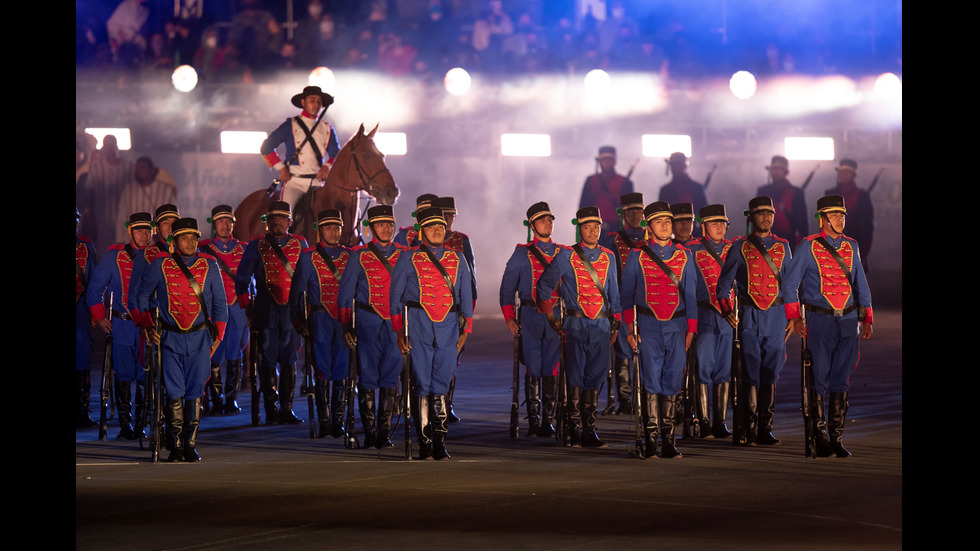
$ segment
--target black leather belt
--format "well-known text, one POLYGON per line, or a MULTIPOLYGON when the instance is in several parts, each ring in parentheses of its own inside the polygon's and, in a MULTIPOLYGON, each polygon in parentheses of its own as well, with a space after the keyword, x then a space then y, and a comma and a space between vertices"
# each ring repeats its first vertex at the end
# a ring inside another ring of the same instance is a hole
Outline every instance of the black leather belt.
POLYGON ((126 312, 123 312, 113 309, 113 317, 129 321, 132 321, 132 318, 130 314, 126 312))
POLYGON ((810 311, 821 314, 837 317, 843 317, 859 308, 853 304, 843 309, 835 309, 811 305, 804 303, 804 310, 810 311))

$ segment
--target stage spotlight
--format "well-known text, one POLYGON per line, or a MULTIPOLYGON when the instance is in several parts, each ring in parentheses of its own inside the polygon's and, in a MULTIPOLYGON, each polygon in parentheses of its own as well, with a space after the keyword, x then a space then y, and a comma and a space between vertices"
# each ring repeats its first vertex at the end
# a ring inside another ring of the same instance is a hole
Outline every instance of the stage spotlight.
POLYGON ((792 160, 826 160, 831 161, 835 159, 835 151, 833 138, 825 137, 788 137, 784 139, 784 148, 787 159, 792 160))
POLYGON ((611 80, 609 74, 603 70, 599 69, 595 69, 588 72, 584 79, 584 84, 586 93, 591 95, 598 94, 604 94, 609 91, 611 84, 611 80))
POLYGON ((879 98, 886 101, 891 101, 899 98, 902 94, 902 83, 898 76, 893 73, 886 73, 879 76, 876 80, 874 86, 874 91, 879 98))
POLYGON ((268 136, 267 132, 257 131, 222 131, 220 134, 221 153, 254 154, 258 154, 262 143, 268 136))
POLYGON ((385 155, 407 155, 407 137, 405 133, 397 132, 377 132, 374 137, 375 146, 385 155))
POLYGON ((505 156, 522 156, 549 157, 551 153, 550 135, 546 134, 501 134, 501 153, 505 156))
POLYGON ((319 86, 323 92, 331 93, 333 89, 336 80, 334 72, 330 69, 324 66, 320 66, 311 71, 308 80, 308 84, 312 86, 319 86))
POLYGON ((755 76, 746 71, 737 71, 731 78, 729 84, 730 90, 734 96, 740 99, 747 99, 753 97, 757 89, 757 82, 755 76))
POLYGON ((452 95, 461 96, 465 94, 469 89, 471 85, 471 78, 468 72, 464 69, 458 67, 449 70, 446 74, 444 80, 444 85, 447 91, 452 95))
POLYGON ((116 137, 118 150, 125 151, 131 149, 131 137, 129 128, 86 128, 84 132, 91 135, 96 138, 98 148, 103 147, 103 140, 106 135, 112 135, 116 137))
POLYGON ((192 91, 196 86, 198 82, 198 76, 196 71, 191 65, 180 65, 172 72, 172 84, 177 91, 185 93, 192 91))
POLYGON ((680 152, 685 154, 689 159, 692 155, 692 141, 690 136, 686 135, 652 135, 644 134, 641 138, 642 152, 645 157, 655 157, 668 158, 673 152, 680 152))

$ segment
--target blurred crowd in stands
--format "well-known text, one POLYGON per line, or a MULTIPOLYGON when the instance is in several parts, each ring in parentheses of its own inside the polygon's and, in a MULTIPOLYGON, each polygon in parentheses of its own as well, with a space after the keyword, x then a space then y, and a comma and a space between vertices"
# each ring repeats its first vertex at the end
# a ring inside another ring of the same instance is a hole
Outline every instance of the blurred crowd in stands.
POLYGON ((650 71, 677 78, 692 78, 715 72, 722 74, 736 66, 761 75, 798 72, 826 74, 840 70, 846 56, 835 36, 777 36, 776 41, 758 36, 740 40, 734 35, 723 40, 717 32, 694 31, 688 20, 676 10, 631 15, 632 1, 607 0, 605 13, 574 17, 575 1, 505 3, 500 0, 416 0, 413 5, 426 4, 414 18, 399 10, 398 0, 293 0, 293 13, 280 15, 286 2, 269 0, 231 0, 226 2, 194 0, 125 0, 101 10, 92 7, 100 0, 80 0, 76 4, 76 68, 138 72, 142 77, 168 79, 174 67, 187 63, 195 67, 202 82, 261 82, 284 70, 326 66, 338 69, 358 69, 441 80, 448 69, 459 66, 473 72, 494 74, 583 73, 593 69, 650 71), (464 15, 453 12, 461 4, 470 7, 464 15))

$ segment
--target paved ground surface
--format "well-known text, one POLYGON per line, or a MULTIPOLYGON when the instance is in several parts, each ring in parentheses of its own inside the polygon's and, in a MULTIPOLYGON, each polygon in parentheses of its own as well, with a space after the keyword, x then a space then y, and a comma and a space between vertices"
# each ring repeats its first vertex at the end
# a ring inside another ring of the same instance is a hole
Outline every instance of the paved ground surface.
MULTIPOLYGON (((76 431, 76 549, 121 549, 321 549, 332 548, 585 549, 598 545, 680 549, 891 549, 902 548, 902 313, 877 311, 874 338, 863 344, 860 368, 854 373, 845 443, 854 456, 846 459, 805 459, 799 408, 799 339, 790 339, 788 361, 779 385, 774 432, 784 443, 777 447, 733 448, 727 440, 679 440, 683 458, 639 460, 629 457, 634 435, 629 416, 601 416, 597 428, 610 447, 601 450, 562 448, 552 439, 511 439, 508 431, 512 343, 500 319, 478 320, 459 371, 455 407, 463 422, 449 426, 450 461, 403 461, 404 443, 399 431, 395 449, 347 450, 340 439, 310 439, 308 425, 251 427, 247 395, 244 415, 204 418, 197 447, 205 460, 196 464, 153 463, 137 442, 113 440, 119 428, 111 427, 109 441, 99 441, 95 430, 76 431)), ((295 412, 306 419, 306 401, 297 397, 295 412)))

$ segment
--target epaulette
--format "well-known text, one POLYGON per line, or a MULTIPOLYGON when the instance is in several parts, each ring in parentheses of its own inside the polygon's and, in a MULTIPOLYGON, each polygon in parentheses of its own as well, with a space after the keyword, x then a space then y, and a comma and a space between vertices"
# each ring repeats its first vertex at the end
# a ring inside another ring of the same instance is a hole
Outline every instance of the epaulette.
POLYGON ((216 261, 216 257, 215 256, 208 253, 198 251, 198 256, 200 257, 208 260, 212 260, 216 261))
MULTIPOLYGON (((127 244, 125 243, 115 243, 117 244, 110 245, 109 250, 125 250, 125 248, 127 244)), ((136 250, 135 247, 134 250, 136 250)))
POLYGON ((76 235, 79 241, 87 243, 92 243, 92 241, 88 238, 84 236, 80 235, 76 235))

